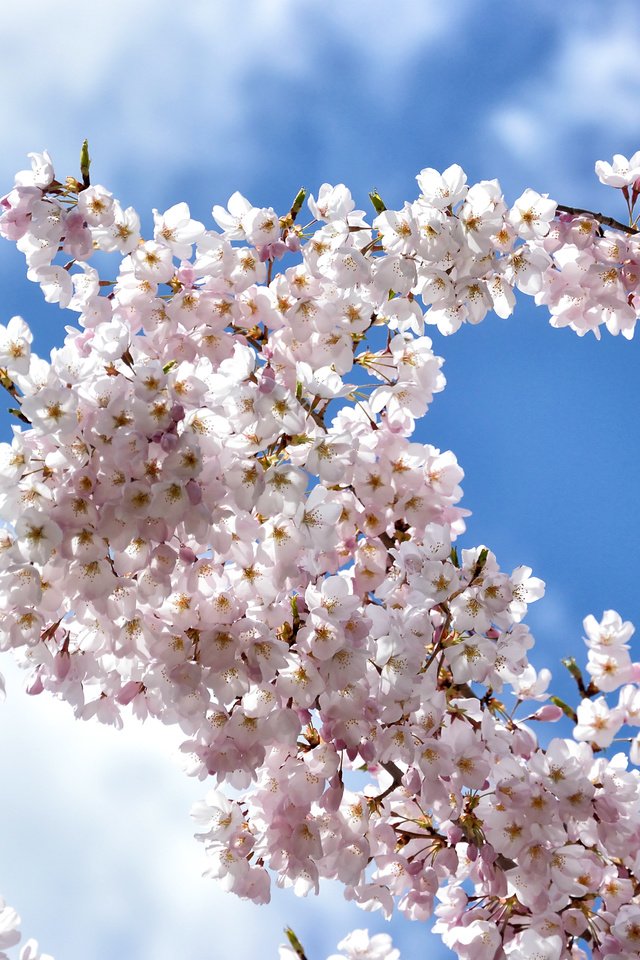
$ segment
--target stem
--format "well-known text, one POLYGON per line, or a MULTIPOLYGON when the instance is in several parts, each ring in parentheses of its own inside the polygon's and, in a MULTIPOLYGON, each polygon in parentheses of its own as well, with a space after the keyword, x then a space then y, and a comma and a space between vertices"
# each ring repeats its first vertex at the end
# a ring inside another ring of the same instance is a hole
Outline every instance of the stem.
POLYGON ((638 229, 634 227, 623 224, 616 220, 601 213, 594 212, 586 209, 557 204, 558 211, 567 213, 574 216, 580 216, 584 215, 592 218, 604 226, 608 226, 631 235, 638 234, 638 229))
POLYGON ((381 802, 400 785, 404 774, 396 764, 392 761, 387 761, 380 764, 393 778, 391 785, 374 798, 371 798, 376 805, 381 802))

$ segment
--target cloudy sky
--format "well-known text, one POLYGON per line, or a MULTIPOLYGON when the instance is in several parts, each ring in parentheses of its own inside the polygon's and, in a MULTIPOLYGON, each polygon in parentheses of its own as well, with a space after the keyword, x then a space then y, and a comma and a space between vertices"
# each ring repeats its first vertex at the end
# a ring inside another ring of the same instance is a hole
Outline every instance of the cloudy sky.
MULTIPOLYGON (((142 212, 187 199, 196 218, 209 222, 210 209, 238 189, 254 202, 285 210, 301 184, 313 191, 323 182, 347 182, 362 207, 375 187, 391 208, 414 196, 416 172, 460 162, 473 180, 498 177, 511 201, 528 185, 567 203, 624 215, 593 175, 594 160, 639 149, 640 11, 636 0, 446 0, 181 0, 108 0, 100 4, 33 0, 5 5, 0 76, 3 101, 0 160, 0 193, 9 189, 29 150, 50 149, 59 176, 76 173, 79 144, 88 136, 94 161, 92 176, 142 212)), ((187 813, 206 788, 183 777, 170 753, 177 740, 151 726, 118 733, 93 725, 75 726, 63 704, 24 698, 16 675, 9 674, 9 696, 0 718, 2 850, 0 892, 20 910, 25 930, 60 960, 124 957, 128 960, 276 958, 284 922, 293 923, 313 960, 322 960, 347 931, 357 925, 383 930, 383 921, 342 903, 336 890, 301 904, 284 891, 269 909, 239 903, 200 877, 202 862, 187 813)), ((546 597, 529 618, 540 645, 537 662, 556 668, 559 656, 579 650, 582 617, 609 607, 640 623, 635 553, 640 535, 638 496, 639 344, 606 337, 601 343, 549 328, 545 313, 526 306, 507 322, 493 317, 446 340, 433 334, 449 383, 421 428, 420 439, 454 450, 466 472, 465 505, 473 511, 465 544, 488 543, 506 569, 525 562, 549 583, 546 597)), ((39 353, 62 341, 67 318, 55 306, 43 310, 38 290, 26 282, 20 256, 6 243, 0 249, 3 322, 17 312, 33 323, 39 353)), ((425 948, 422 928, 398 922, 392 931, 407 960, 425 948)))

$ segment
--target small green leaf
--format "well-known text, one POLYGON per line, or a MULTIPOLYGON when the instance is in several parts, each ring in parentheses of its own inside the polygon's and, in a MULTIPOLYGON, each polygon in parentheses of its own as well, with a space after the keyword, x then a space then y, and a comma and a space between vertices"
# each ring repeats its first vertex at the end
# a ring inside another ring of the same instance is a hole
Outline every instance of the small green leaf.
POLYGON ((377 214, 380 214, 386 210, 387 208, 385 204, 381 198, 377 190, 372 191, 368 194, 377 214))
POLYGON ((299 959, 300 960, 307 960, 307 958, 303 948, 299 940, 293 930, 289 927, 285 927, 284 931, 291 946, 299 959))
POLYGON ((576 662, 575 657, 571 657, 561 660, 562 664, 566 667, 570 674, 576 681, 580 689, 584 688, 584 683, 581 671, 576 662))
POLYGON ((300 188, 291 206, 290 214, 292 222, 294 221, 299 213, 306 198, 307 192, 305 188, 300 188))
POLYGON ((572 722, 577 723, 577 714, 572 708, 559 698, 555 696, 551 696, 550 701, 555 705, 559 707, 568 718, 572 720, 572 722))
POLYGON ((24 423, 31 425, 31 421, 22 413, 22 411, 16 408, 8 408, 8 412, 17 418, 24 423))

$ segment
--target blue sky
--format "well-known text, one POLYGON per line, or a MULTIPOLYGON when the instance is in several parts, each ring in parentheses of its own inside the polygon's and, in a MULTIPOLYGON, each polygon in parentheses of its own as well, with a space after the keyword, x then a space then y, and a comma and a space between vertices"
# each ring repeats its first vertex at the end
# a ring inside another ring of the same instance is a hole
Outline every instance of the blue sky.
MULTIPOLYGON (((415 174, 423 167, 462 163, 471 180, 498 177, 510 201, 529 185, 561 201, 624 216, 614 192, 599 185, 593 174, 593 161, 637 150, 640 85, 640 9, 634 0, 529 0, 419 0, 323 2, 319 0, 142 0, 94 5, 30 0, 28 16, 18 3, 5 10, 0 78, 4 96, 0 159, 0 191, 9 189, 29 150, 50 149, 60 176, 76 172, 79 143, 88 136, 94 161, 92 176, 145 214, 186 198, 194 216, 210 224, 210 209, 238 189, 254 202, 286 210, 300 184, 314 191, 323 182, 346 182, 362 207, 375 186, 390 208, 415 195, 415 174)), ((94 725, 76 726, 64 705, 25 700, 12 673, 8 700, 0 715, 3 843, 0 890, 22 913, 24 928, 60 960, 125 956, 130 960, 275 957, 283 923, 293 923, 313 960, 322 960, 352 926, 385 927, 381 920, 342 903, 337 890, 305 902, 283 892, 267 910, 240 903, 199 877, 202 862, 186 813, 207 786, 186 780, 168 753, 174 739, 151 727, 118 734, 94 725)), ((530 622, 539 644, 534 660, 560 674, 559 656, 581 651, 581 618, 611 606, 640 625, 635 553, 640 535, 638 496, 639 344, 605 336, 601 342, 550 329, 544 312, 524 303, 508 322, 491 316, 448 339, 432 334, 449 382, 420 428, 419 439, 455 451, 465 471, 465 505, 473 511, 464 545, 487 543, 506 569, 525 562, 547 581, 547 596, 531 610, 530 622)), ((20 313, 33 325, 40 354, 61 341, 69 317, 42 304, 39 291, 26 281, 21 258, 8 243, 0 246, 1 319, 20 313)), ((399 922, 392 930, 406 960, 425 947, 422 927, 399 922)))

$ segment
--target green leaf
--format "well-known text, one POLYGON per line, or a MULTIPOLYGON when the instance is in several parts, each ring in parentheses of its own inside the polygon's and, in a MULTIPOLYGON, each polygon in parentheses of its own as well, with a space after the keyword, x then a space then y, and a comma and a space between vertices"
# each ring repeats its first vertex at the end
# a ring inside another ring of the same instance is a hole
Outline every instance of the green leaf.
POLYGON ((17 418, 24 423, 31 425, 31 421, 22 413, 22 411, 16 408, 8 408, 8 412, 17 418))
POLYGON ((303 948, 299 940, 293 930, 289 927, 285 927, 284 931, 291 946, 299 959, 300 960, 307 960, 307 958, 303 948))
POLYGON ((307 192, 305 188, 300 188, 294 199, 290 212, 292 222, 294 221, 299 213, 306 198, 307 192))
POLYGON ((380 214, 386 210, 387 208, 380 196, 377 190, 375 190, 371 192, 370 191, 369 196, 377 214, 380 214))
POLYGON ((552 696, 548 699, 555 705, 559 707, 568 718, 572 720, 572 722, 577 723, 577 714, 572 708, 559 698, 555 696, 552 696))

